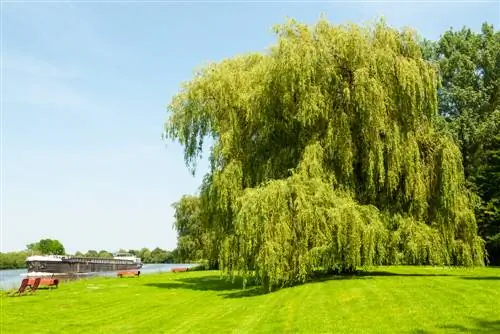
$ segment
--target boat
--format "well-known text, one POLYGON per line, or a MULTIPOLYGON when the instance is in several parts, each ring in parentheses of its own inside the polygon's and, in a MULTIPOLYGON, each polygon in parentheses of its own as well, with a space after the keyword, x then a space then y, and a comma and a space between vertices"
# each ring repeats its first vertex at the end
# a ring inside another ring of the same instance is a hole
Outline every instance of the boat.
POLYGON ((109 258, 85 257, 53 255, 39 255, 29 256, 26 260, 28 275, 42 275, 46 273, 53 275, 66 275, 81 274, 101 272, 108 272, 124 270, 139 270, 142 266, 141 258, 128 254, 119 253, 109 258))

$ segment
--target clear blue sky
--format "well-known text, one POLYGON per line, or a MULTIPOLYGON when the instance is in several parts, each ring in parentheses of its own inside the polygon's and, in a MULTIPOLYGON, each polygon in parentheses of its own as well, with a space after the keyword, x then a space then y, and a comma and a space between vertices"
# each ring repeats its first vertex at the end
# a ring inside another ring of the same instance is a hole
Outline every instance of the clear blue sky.
POLYGON ((86 3, 3 3, 3 101, 3 174, 2 251, 21 250, 29 243, 45 237, 60 239, 68 251, 150 247, 174 248, 176 243, 171 206, 182 194, 196 192, 208 164, 202 163, 195 178, 185 168, 182 149, 178 144, 165 145, 160 136, 166 115, 166 106, 182 81, 188 80, 196 67, 244 52, 263 50, 275 41, 270 27, 289 16, 312 24, 323 12, 333 23, 362 22, 384 15, 389 24, 397 27, 412 26, 427 38, 436 39, 449 27, 460 28, 465 25, 477 31, 484 20, 494 24, 497 29, 500 18, 498 2, 417 4, 375 3, 323 3, 309 4, 304 3, 240 4, 206 3, 177 4, 173 3, 121 3, 108 4, 86 3))

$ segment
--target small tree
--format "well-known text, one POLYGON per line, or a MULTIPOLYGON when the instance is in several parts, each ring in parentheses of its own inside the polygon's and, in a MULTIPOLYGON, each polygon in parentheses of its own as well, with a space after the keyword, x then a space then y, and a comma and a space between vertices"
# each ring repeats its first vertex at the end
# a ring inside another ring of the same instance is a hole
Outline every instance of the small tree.
POLYGON ((27 249, 35 253, 45 254, 50 255, 50 254, 55 255, 64 255, 65 251, 64 247, 60 241, 51 239, 41 239, 40 241, 35 243, 29 244, 27 245, 27 249))
POLYGON ((209 267, 216 270, 218 266, 218 258, 216 243, 214 239, 215 235, 209 228, 206 214, 203 210, 202 198, 195 196, 191 196, 185 195, 177 202, 173 204, 174 210, 174 228, 177 232, 177 252, 180 262, 198 261, 203 259, 209 261, 209 267))
POLYGON ((113 256, 113 254, 105 250, 101 250, 100 252, 99 250, 98 257, 103 258, 112 258, 113 256))
POLYGON ((151 251, 147 248, 142 248, 139 252, 138 257, 141 258, 142 262, 145 263, 151 263, 152 261, 151 255, 151 251))
POLYGON ((151 252, 151 262, 154 263, 165 263, 167 258, 167 252, 164 250, 158 247, 157 247, 152 251, 151 252))
POLYGON ((85 255, 87 257, 98 257, 99 255, 99 253, 95 250, 88 250, 85 255))

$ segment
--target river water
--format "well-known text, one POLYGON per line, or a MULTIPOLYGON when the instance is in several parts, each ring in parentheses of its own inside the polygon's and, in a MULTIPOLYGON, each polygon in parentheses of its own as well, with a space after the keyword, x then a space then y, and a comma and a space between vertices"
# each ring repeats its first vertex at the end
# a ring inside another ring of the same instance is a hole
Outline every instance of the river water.
MULTIPOLYGON (((0 290, 6 290, 19 287, 21 281, 24 277, 20 275, 27 273, 27 269, 15 269, 11 270, 0 270, 0 290)), ((140 270, 141 274, 168 272, 173 268, 185 267, 189 267, 194 266, 191 264, 144 264, 140 270)), ((117 272, 103 272, 101 273, 96 273, 96 276, 115 276, 117 272)))

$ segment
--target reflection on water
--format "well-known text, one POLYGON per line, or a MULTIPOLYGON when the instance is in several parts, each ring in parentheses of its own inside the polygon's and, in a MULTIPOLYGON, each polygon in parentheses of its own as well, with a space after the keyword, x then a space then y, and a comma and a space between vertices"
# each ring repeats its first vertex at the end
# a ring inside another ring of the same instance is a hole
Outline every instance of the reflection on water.
MULTIPOLYGON (((26 269, 15 269, 11 270, 0 270, 0 289, 5 290, 19 287, 21 281, 23 277, 20 275, 28 273, 26 269)), ((167 272, 174 268, 184 267, 188 267, 195 266, 192 264, 144 264, 140 271, 141 271, 141 275, 144 274, 167 272)), ((100 272, 99 273, 85 274, 81 277, 98 276, 116 276, 116 272, 100 272)))

